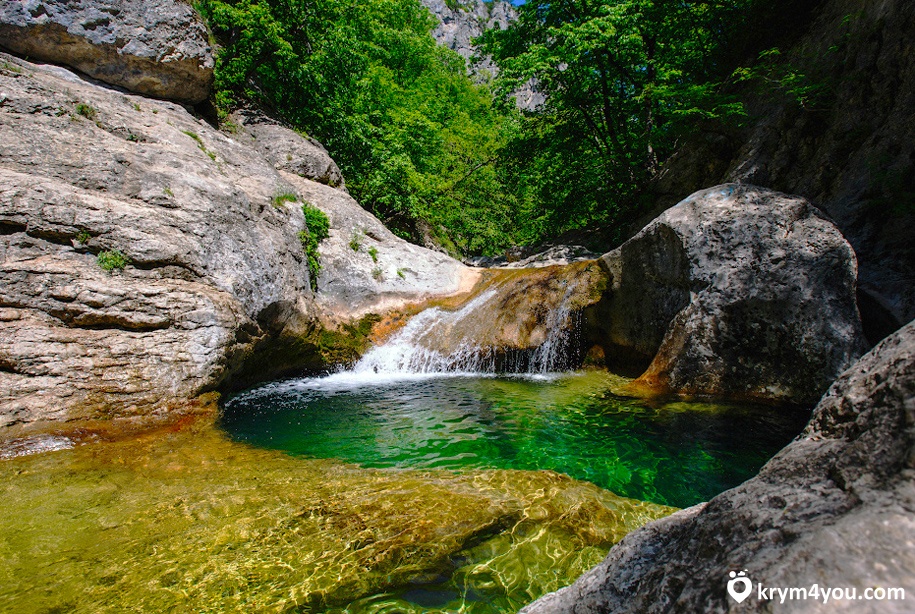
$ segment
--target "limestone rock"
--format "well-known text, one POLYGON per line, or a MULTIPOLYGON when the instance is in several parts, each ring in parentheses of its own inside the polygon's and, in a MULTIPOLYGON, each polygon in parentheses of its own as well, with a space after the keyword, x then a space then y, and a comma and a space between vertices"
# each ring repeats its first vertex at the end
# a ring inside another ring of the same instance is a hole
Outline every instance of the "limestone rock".
POLYGON ((50 0, 25 0, 0 3, 0 44, 13 52, 39 60, 68 65, 104 82, 146 95, 195 104, 206 99, 213 80, 214 61, 206 29, 199 16, 189 4, 180 0, 145 2, 137 0, 80 0, 72 1, 50 0))
POLYGON ((843 374, 819 403, 805 432, 764 467, 758 476, 704 504, 683 511, 633 532, 612 549, 606 560, 569 587, 540 600, 523 610, 526 614, 606 612, 771 612, 775 607, 788 612, 909 612, 915 574, 915 455, 915 321, 885 340, 843 374), (766 587, 849 587, 862 597, 866 588, 905 588, 907 600, 853 601, 842 599, 785 601, 759 600, 757 582, 766 587), (729 570, 745 570, 754 584, 752 596, 739 605, 725 593, 729 570))
POLYGON ((237 140, 246 144, 259 152, 278 170, 289 172, 314 181, 345 190, 343 177, 339 168, 322 144, 315 140, 298 134, 265 117, 252 114, 234 113, 232 119, 243 128, 236 136, 237 140))
POLYGON ((281 173, 287 182, 294 187, 303 200, 316 206, 327 214, 330 222, 329 237, 319 245, 322 267, 318 280, 317 303, 325 313, 351 319, 370 313, 380 313, 409 302, 471 290, 477 278, 477 274, 449 256, 414 245, 397 237, 376 218, 365 210, 347 193, 312 181, 306 181, 290 173, 281 173))
POLYGON ((661 208, 666 207, 693 191, 719 183, 733 181, 762 185, 809 199, 831 217, 858 255, 862 315, 872 344, 915 317, 915 252, 911 238, 915 220, 915 122, 911 121, 915 100, 915 54, 908 39, 915 28, 915 4, 907 0, 864 2, 857 0, 830 0, 804 5, 814 7, 807 22, 800 18, 802 11, 786 13, 792 38, 777 42, 787 67, 807 84, 823 89, 802 107, 793 96, 760 97, 757 83, 749 84, 742 93, 751 117, 746 129, 737 131, 718 125, 686 144, 667 165, 656 187, 661 208))
POLYGON ((865 346, 855 299, 856 264, 853 251, 836 227, 804 199, 754 187, 731 184, 697 192, 653 221, 635 237, 601 259, 612 277, 611 292, 591 318, 606 335, 605 354, 652 361, 637 383, 662 391, 813 404, 832 381, 864 351, 865 346))
MULTIPOLYGON (((3 437, 39 428, 43 422, 173 415, 198 395, 228 385, 264 380, 290 369, 327 367, 311 337, 322 330, 298 233, 305 228, 300 199, 325 191, 347 201, 334 224, 381 225, 342 192, 282 171, 255 151, 193 117, 181 105, 118 92, 86 82, 63 68, 34 65, 4 54, 0 58, 0 308, 0 425, 3 437), (116 250, 130 260, 125 269, 107 272, 98 265, 98 254, 116 250), (277 203, 276 195, 296 193, 300 202, 277 203)), ((458 291, 459 263, 385 235, 391 252, 380 251, 380 263, 398 249, 413 261, 434 263, 447 274, 430 291, 416 291, 426 280, 400 286, 398 300, 458 291)), ((380 285, 359 286, 359 274, 340 269, 335 280, 352 279, 367 306, 380 285)), ((288 130, 282 142, 294 145, 298 135, 288 130)))
POLYGON ((556 372, 578 367, 582 359, 577 329, 582 309, 600 300, 608 279, 594 260, 570 264, 527 269, 497 269, 484 271, 472 298, 456 308, 436 300, 434 305, 418 314, 382 347, 368 353, 359 361, 358 369, 377 372, 403 371, 418 372, 556 372))

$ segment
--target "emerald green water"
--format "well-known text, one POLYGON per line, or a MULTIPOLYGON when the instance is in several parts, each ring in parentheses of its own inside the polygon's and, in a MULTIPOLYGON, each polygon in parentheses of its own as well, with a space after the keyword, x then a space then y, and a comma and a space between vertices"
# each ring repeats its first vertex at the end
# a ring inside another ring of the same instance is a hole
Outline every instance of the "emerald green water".
POLYGON ((618 496, 612 492, 685 506, 745 479, 800 429, 803 416, 787 415, 773 408, 650 402, 623 395, 626 381, 599 372, 540 379, 414 376, 392 379, 364 374, 276 383, 242 394, 228 404, 219 420, 206 419, 120 440, 77 445, 61 436, 32 442, 50 451, 0 460, 0 612, 47 614, 51 612, 243 612, 507 614, 568 583, 599 562, 625 534, 674 510, 670 507, 618 496))
POLYGON ((589 482, 623 496, 683 508, 705 500, 752 477, 762 465, 801 431, 808 417, 804 413, 749 405, 649 401, 621 394, 627 380, 601 372, 585 372, 552 377, 404 376, 395 378, 351 373, 271 384, 240 395, 227 404, 220 423, 235 440, 308 457, 338 459, 374 468, 553 470, 589 482))

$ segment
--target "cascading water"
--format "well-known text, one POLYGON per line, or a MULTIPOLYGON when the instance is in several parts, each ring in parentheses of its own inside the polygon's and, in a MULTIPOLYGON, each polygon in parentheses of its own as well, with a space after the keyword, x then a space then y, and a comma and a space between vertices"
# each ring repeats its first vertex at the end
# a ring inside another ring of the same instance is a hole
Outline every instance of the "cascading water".
POLYGON ((545 374, 570 368, 578 332, 579 312, 573 308, 573 298, 578 285, 576 280, 560 280, 563 290, 556 305, 537 303, 529 305, 531 314, 510 314, 516 333, 514 339, 494 338, 493 330, 504 316, 506 294, 518 290, 512 286, 502 285, 487 290, 456 311, 449 311, 436 307, 427 309, 415 316, 387 342, 370 350, 350 371, 355 374, 503 373, 545 374), (523 336, 522 348, 512 346, 523 336), (516 323, 519 319, 525 321, 523 326, 516 323))

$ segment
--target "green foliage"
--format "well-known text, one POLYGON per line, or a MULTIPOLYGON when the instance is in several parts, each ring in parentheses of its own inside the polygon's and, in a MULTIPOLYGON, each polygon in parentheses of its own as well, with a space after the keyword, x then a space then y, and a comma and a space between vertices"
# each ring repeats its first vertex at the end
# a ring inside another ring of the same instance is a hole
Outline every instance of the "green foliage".
POLYGON ((505 185, 513 187, 527 239, 540 237, 595 221, 619 221, 635 215, 639 192, 658 172, 662 163, 673 153, 680 138, 694 130, 701 120, 742 115, 742 106, 723 92, 722 84, 729 74, 722 67, 723 47, 730 33, 741 24, 740 14, 752 1, 662 3, 657 0, 620 0, 596 3, 585 0, 532 0, 519 7, 519 21, 504 31, 493 30, 484 35, 484 47, 502 68, 495 87, 505 95, 534 77, 548 100, 536 113, 526 114, 514 139, 506 146, 501 159, 505 185))
POLYGON ((379 267, 375 267, 372 271, 372 275, 375 280, 379 282, 383 281, 384 277, 382 269, 379 267))
POLYGON ((273 197, 271 202, 274 207, 281 207, 284 203, 289 202, 298 202, 298 197, 295 193, 279 193, 273 197))
POLYGON ((112 272, 115 270, 123 270, 130 262, 129 258, 119 251, 115 249, 110 251, 103 251, 98 254, 97 259, 97 263, 99 267, 108 272, 112 272))
POLYGON ((306 254, 310 276, 310 284, 313 291, 317 291, 317 280, 322 268, 319 257, 318 244, 329 236, 329 219, 320 209, 306 202, 302 207, 306 228, 298 234, 306 254))
POLYGON ((362 231, 358 230, 353 230, 350 241, 349 246, 353 251, 357 252, 360 250, 363 237, 362 231))
POLYGON ((6 61, 0 61, 0 70, 7 71, 16 74, 20 74, 24 71, 19 67, 6 61))
POLYGON ((80 115, 90 120, 94 120, 97 115, 97 110, 90 105, 83 103, 78 103, 76 106, 76 112, 80 115))
POLYGON ((493 252, 512 241, 511 203, 496 170, 497 155, 512 128, 515 112, 496 107, 489 89, 473 84, 466 74, 462 57, 437 45, 430 35, 435 20, 417 0, 365 0, 356 7, 345 0, 201 0, 197 5, 223 47, 216 66, 215 102, 222 117, 247 99, 278 112, 297 129, 321 140, 341 167, 351 194, 400 236, 422 240, 424 224, 440 229, 463 251, 493 252))
POLYGON ((831 95, 831 89, 826 81, 814 79, 784 60, 778 47, 761 51, 756 62, 753 66, 740 67, 734 71, 733 77, 736 82, 755 82, 767 91, 777 91, 791 99, 804 109, 813 110, 825 108, 831 95))
POLYGON ((372 259, 374 263, 377 263, 378 259, 378 249, 373 246, 368 248, 368 253, 372 259))
POLYGON ((76 239, 79 244, 86 245, 91 239, 91 235, 86 231, 82 231, 76 235, 76 239))
POLYGON ((211 160, 216 161, 216 155, 214 151, 208 150, 203 141, 201 137, 196 133, 192 131, 188 130, 182 130, 181 132, 193 139, 197 144, 199 149, 205 153, 211 160))
MULTIPOLYGON (((216 65, 215 104, 222 119, 247 100, 283 116, 295 129, 321 140, 341 167, 351 194, 398 235, 420 242, 432 241, 455 253, 494 254, 511 245, 531 244, 592 223, 621 224, 637 216, 642 192, 683 139, 705 121, 742 117, 743 107, 726 93, 736 64, 728 51, 748 30, 746 19, 763 3, 759 0, 663 3, 658 0, 615 0, 606 2, 533 0, 519 7, 519 20, 510 29, 486 32, 481 42, 502 69, 491 90, 468 79, 463 58, 437 45, 429 34, 435 22, 418 0, 362 0, 357 6, 346 0, 199 0, 197 5, 222 47, 216 65), (534 112, 519 113, 508 94, 533 78, 548 101, 534 112)), ((804 83, 786 74, 782 80, 799 97, 809 96, 804 83)), ((350 246, 358 252, 361 244, 355 237, 350 246)), ((447 0, 454 9, 461 1, 447 0)))

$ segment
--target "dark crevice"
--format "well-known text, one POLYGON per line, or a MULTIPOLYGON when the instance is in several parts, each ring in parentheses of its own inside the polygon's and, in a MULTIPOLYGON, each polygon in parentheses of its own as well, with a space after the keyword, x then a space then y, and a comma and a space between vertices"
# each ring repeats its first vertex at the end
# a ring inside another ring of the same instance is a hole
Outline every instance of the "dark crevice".
POLYGON ((15 234, 26 231, 27 227, 25 224, 19 224, 14 222, 6 221, 2 221, 0 224, 0 236, 10 235, 15 234))
POLYGON ((877 298, 866 290, 859 287, 856 296, 865 336, 871 347, 900 328, 903 324, 896 319, 891 312, 880 303, 877 298))
POLYGON ((140 324, 118 323, 111 322, 91 324, 82 324, 74 322, 66 322, 70 327, 86 330, 107 330, 127 332, 148 332, 167 329, 171 327, 171 321, 152 324, 140 324))
POLYGON ((54 244, 68 247, 72 247, 72 239, 76 237, 71 233, 48 231, 27 231, 28 236, 54 244))
POLYGON ((12 374, 23 375, 10 360, 0 357, 0 372, 10 373, 12 374))

